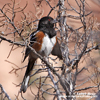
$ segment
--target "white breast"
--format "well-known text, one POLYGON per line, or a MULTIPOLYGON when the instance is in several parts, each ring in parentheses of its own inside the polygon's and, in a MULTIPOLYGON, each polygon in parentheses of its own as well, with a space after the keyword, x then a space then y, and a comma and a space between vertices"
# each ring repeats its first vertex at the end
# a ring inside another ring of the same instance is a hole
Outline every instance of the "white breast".
POLYGON ((47 56, 51 53, 52 49, 56 42, 56 36, 52 37, 54 38, 49 38, 49 37, 46 33, 45 36, 43 39, 42 47, 40 51, 41 52, 43 52, 45 56, 47 56))

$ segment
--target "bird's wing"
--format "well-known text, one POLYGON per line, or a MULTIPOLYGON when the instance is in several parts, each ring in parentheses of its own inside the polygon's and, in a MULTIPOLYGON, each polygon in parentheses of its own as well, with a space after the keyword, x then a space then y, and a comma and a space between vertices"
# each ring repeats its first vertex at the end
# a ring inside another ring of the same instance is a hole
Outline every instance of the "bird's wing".
MULTIPOLYGON (((32 46, 36 40, 35 34, 36 36, 37 31, 34 32, 32 32, 30 36, 30 44, 28 45, 32 46)), ((25 55, 23 61, 23 63, 29 54, 31 50, 29 50, 31 49, 27 47, 25 53, 25 55)))

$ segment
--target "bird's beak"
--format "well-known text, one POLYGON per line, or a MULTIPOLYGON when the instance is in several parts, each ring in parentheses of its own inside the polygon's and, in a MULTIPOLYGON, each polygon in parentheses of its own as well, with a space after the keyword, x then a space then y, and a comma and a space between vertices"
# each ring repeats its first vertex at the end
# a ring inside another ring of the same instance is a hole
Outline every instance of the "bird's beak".
POLYGON ((55 18, 54 20, 50 21, 50 23, 54 24, 58 22, 55 18))

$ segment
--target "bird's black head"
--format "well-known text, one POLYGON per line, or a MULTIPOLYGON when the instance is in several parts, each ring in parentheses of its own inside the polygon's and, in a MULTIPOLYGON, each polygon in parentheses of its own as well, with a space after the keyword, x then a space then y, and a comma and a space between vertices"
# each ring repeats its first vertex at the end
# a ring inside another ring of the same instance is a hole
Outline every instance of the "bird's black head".
POLYGON ((50 38, 51 38, 56 35, 56 34, 54 27, 55 22, 56 24, 56 19, 55 21, 52 17, 47 16, 42 18, 41 18, 38 25, 38 30, 44 31, 43 32, 48 34, 50 38))

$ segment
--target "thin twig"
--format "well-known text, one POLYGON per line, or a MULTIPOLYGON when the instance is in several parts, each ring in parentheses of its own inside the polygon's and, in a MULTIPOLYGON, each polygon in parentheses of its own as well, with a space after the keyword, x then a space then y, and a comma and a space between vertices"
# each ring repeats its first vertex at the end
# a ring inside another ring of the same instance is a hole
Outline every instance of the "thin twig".
POLYGON ((4 98, 7 98, 8 100, 12 100, 11 99, 4 89, 0 83, 0 87, 3 94, 4 92, 5 96, 4 98))

